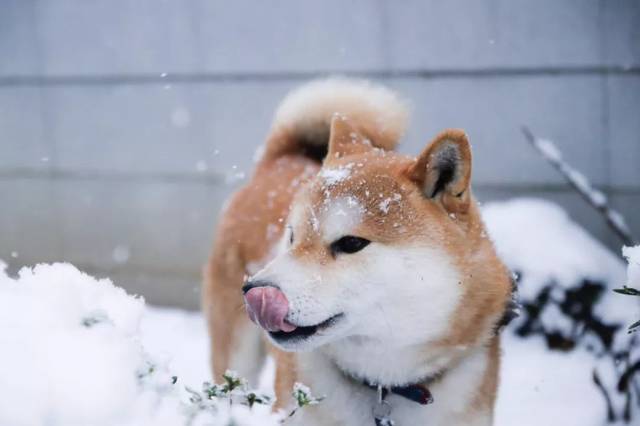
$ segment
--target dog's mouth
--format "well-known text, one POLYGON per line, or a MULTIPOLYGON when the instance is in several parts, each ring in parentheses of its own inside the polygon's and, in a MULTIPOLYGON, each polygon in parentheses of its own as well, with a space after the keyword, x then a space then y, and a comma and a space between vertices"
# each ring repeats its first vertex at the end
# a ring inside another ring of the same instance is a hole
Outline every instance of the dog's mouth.
POLYGON ((302 341, 328 329, 336 324, 344 315, 343 313, 339 313, 318 324, 310 326, 298 326, 291 332, 279 331, 269 332, 269 334, 273 339, 279 343, 284 343, 296 341, 302 341))

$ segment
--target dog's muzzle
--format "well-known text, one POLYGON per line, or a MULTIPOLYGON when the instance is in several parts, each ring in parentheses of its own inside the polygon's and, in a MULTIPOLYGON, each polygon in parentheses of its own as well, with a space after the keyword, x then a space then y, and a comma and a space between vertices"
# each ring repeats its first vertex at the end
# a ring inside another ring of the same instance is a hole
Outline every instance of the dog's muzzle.
POLYGON ((287 332, 295 331, 296 327, 284 320, 289 310, 289 303, 286 297, 282 291, 275 287, 270 285, 256 285, 249 283, 243 287, 245 303, 248 314, 251 320, 269 332, 276 332, 280 331, 287 332))

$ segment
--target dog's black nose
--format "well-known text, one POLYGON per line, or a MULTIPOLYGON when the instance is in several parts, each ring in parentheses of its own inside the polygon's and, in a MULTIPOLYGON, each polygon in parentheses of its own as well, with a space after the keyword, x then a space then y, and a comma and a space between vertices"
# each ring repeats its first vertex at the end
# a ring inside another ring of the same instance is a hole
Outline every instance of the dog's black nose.
POLYGON ((246 281, 242 288, 243 295, 244 294, 245 294, 253 288, 260 287, 274 287, 279 289, 280 288, 276 285, 270 282, 262 280, 257 280, 253 281, 249 280, 250 281, 246 281))

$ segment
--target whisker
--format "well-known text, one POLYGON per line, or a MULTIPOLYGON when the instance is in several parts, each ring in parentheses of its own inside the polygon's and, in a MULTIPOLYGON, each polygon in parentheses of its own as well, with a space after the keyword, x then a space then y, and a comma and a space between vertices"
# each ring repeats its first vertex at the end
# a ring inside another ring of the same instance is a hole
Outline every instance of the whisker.
POLYGON ((390 334, 393 335, 394 333, 394 331, 391 325, 386 316, 386 312, 385 312, 383 307, 379 302, 375 305, 381 310, 382 314, 382 317, 384 320, 386 324, 390 334))

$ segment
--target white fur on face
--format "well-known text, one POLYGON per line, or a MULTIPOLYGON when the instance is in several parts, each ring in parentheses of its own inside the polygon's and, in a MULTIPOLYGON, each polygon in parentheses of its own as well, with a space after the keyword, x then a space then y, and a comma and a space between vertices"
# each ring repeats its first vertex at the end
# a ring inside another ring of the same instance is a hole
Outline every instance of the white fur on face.
POLYGON ((287 320, 297 326, 317 325, 338 314, 344 314, 334 325, 284 350, 310 350, 325 344, 324 349, 344 369, 362 377, 379 377, 381 381, 402 383, 409 379, 405 375, 418 373, 431 374, 450 363, 452 354, 434 356, 425 363, 424 354, 402 349, 412 346, 422 346, 445 336, 449 330, 452 315, 463 295, 459 274, 445 250, 425 244, 384 244, 374 241, 362 250, 354 254, 338 253, 335 259, 320 263, 312 258, 300 259, 294 256, 291 248, 310 239, 328 246, 334 241, 346 235, 355 235, 366 211, 354 196, 331 198, 327 193, 327 198, 315 209, 303 198, 294 203, 289 219, 291 232, 285 232, 280 254, 253 278, 276 284, 287 297, 290 307, 287 320), (389 356, 397 357, 398 352, 403 359, 389 364, 389 356), (293 231, 293 245, 288 241, 293 231))
POLYGON ((317 211, 305 203, 298 203, 294 204, 289 216, 289 220, 290 224, 285 232, 285 237, 282 241, 282 245, 285 249, 289 247, 290 238, 292 232, 294 235, 294 239, 309 237, 315 238, 319 235, 323 241, 328 244, 345 235, 352 235, 354 231, 360 224, 365 212, 364 208, 356 198, 352 196, 341 197, 336 199, 331 198, 329 194, 317 211), (318 235, 311 236, 299 235, 309 225, 312 231, 318 235))
POLYGON ((436 337, 445 329, 461 292, 457 273, 444 253, 436 249, 425 247, 397 246, 387 246, 375 242, 361 251, 358 263, 352 262, 350 257, 355 255, 343 255, 335 262, 344 264, 344 271, 338 274, 337 280, 345 295, 359 298, 353 310, 366 317, 354 330, 357 335, 374 337, 385 336, 386 341, 398 344, 408 344, 421 343, 436 337))
POLYGON ((436 372, 448 364, 454 354, 432 352, 428 361, 424 351, 427 344, 444 336, 450 331, 451 317, 463 294, 458 272, 451 264, 446 254, 438 249, 426 247, 395 247, 372 243, 360 253, 366 258, 356 267, 351 266, 338 280, 344 285, 342 297, 350 303, 348 311, 353 322, 346 339, 327 345, 324 349, 343 369, 357 376, 371 378, 383 383, 405 383, 436 372))
POLYGON ((321 230, 324 242, 330 243, 346 235, 352 235, 354 230, 361 222, 364 213, 364 209, 356 198, 350 196, 340 198, 336 200, 332 200, 327 203, 323 211, 321 223, 322 223, 321 230))
MULTIPOLYGON (((342 307, 335 298, 330 286, 326 286, 324 274, 319 265, 306 265, 294 258, 289 250, 279 255, 263 269, 251 278, 254 279, 267 281, 276 285, 283 291, 289 303, 289 311, 286 317, 287 321, 297 326, 311 326, 319 324, 336 315, 342 313, 342 307)), ((310 350, 336 338, 346 325, 343 320, 325 332, 320 332, 302 342, 289 342, 285 347, 274 341, 274 343, 286 350, 294 351, 303 350, 310 350)))
MULTIPOLYGON (((314 336, 291 350, 307 350, 328 343, 327 350, 344 369, 365 377, 381 374, 393 381, 401 382, 402 376, 412 370, 389 371, 389 354, 397 352, 399 348, 423 344, 440 338, 447 332, 451 316, 462 296, 462 290, 457 272, 443 252, 435 248, 412 246, 387 246, 374 242, 356 254, 339 254, 335 260, 325 265, 298 260, 288 252, 281 254, 255 276, 259 279, 265 279, 279 286, 290 302, 289 321, 297 325, 316 325, 337 314, 345 314, 340 322, 320 336, 314 336), (363 351, 363 346, 371 347, 363 351)), ((425 359, 406 359, 407 364, 418 364, 425 359)), ((437 368, 437 362, 429 366, 437 368)), ((443 365, 450 360, 442 359, 443 365)), ((409 358, 414 357, 407 352, 409 358)))

